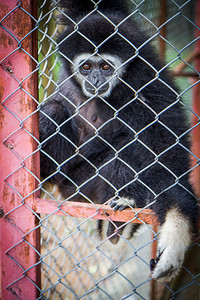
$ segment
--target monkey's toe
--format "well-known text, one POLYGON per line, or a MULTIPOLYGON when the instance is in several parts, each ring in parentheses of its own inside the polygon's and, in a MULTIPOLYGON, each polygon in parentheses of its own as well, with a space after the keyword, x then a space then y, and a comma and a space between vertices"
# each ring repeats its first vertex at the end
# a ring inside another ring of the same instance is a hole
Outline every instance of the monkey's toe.
POLYGON ((131 208, 129 207, 134 207, 135 205, 135 201, 132 199, 130 199, 119 197, 118 198, 112 199, 109 204, 111 208, 113 208, 114 211, 118 211, 117 210, 121 211, 128 207, 131 208))

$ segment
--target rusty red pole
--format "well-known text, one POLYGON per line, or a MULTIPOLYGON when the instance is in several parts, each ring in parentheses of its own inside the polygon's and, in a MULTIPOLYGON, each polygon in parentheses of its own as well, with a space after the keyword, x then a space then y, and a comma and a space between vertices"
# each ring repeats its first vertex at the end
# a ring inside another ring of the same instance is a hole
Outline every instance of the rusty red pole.
MULTIPOLYGON (((193 131, 192 140, 192 151, 198 159, 199 161, 200 159, 200 80, 198 79, 194 88, 193 95, 193 109, 197 116, 193 116, 193 125, 196 126, 193 131)), ((192 178, 192 182, 197 196, 200 197, 200 166, 197 167, 197 168, 193 170, 192 178)), ((195 45, 195 50, 198 55, 196 55, 195 65, 195 69, 200 73, 200 39, 198 39, 195 45)), ((199 28, 200 26, 200 1, 196 0, 196 24, 199 28)), ((193 157, 193 165, 196 166, 197 164, 197 159, 193 157)), ((200 30, 196 29, 196 36, 199 37, 199 31, 200 30)))
POLYGON ((37 147, 37 143, 34 137, 37 137, 38 127, 38 123, 36 114, 32 114, 37 106, 37 95, 36 91, 37 83, 37 72, 34 73, 36 65, 34 58, 37 47, 37 38, 36 31, 32 31, 35 26, 35 20, 29 15, 33 15, 32 6, 36 5, 36 1, 26 0, 22 1, 6 0, 1 0, 0 5, 0 95, 1 102, 0 107, 0 159, 1 171, 0 194, 0 218, 1 286, 2 299, 6 300, 19 299, 36 300, 39 286, 38 273, 38 254, 36 250, 38 246, 39 237, 37 227, 37 220, 31 206, 26 205, 27 199, 34 199, 38 184, 36 177, 33 175, 39 176, 39 164, 38 153, 31 155, 37 147))

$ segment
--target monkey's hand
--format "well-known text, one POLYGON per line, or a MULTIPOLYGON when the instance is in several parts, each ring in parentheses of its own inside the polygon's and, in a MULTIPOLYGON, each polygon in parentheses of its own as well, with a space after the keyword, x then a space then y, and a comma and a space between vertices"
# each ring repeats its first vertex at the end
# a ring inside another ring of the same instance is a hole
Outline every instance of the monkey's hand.
POLYGON ((118 211, 117 210, 121 211, 128 207, 130 208, 135 206, 135 200, 133 199, 124 198, 120 197, 116 197, 118 198, 112 199, 109 203, 110 207, 113 208, 114 211, 118 211))
POLYGON ((160 236, 158 244, 158 252, 156 260, 151 259, 150 264, 150 268, 152 272, 152 277, 158 280, 165 281, 169 281, 178 274, 179 271, 184 259, 185 253, 190 243, 191 234, 190 230, 190 226, 189 222, 185 216, 176 209, 172 209, 167 213, 165 221, 161 228, 160 232, 160 236))

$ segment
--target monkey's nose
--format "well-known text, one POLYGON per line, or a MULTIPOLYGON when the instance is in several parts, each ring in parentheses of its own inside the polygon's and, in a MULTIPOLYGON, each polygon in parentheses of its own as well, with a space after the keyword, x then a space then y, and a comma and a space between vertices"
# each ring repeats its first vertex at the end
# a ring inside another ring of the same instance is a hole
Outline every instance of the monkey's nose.
POLYGON ((99 79, 97 75, 94 75, 92 79, 92 83, 94 86, 98 86, 99 79))

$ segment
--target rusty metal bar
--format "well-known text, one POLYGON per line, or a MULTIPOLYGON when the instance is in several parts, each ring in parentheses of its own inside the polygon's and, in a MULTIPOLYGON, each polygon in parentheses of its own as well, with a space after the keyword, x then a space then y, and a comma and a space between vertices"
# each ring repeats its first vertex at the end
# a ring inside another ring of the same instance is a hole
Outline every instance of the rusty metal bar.
POLYGON ((28 198, 32 200, 35 196, 33 192, 37 190, 37 181, 35 175, 39 177, 39 160, 38 153, 31 155, 37 147, 36 139, 33 137, 38 137, 38 123, 36 115, 32 113, 37 108, 37 72, 34 72, 36 65, 36 61, 34 57, 37 47, 37 41, 36 34, 34 30, 36 23, 34 19, 34 12, 31 7, 36 5, 36 1, 26 0, 22 1, 2 0, 0 3, 0 75, 1 85, 0 96, 1 100, 0 111, 0 149, 1 153, 0 157, 1 171, 0 196, 0 204, 1 212, 0 217, 1 283, 1 287, 2 299, 23 299, 36 300, 39 287, 39 270, 37 262, 38 256, 39 233, 37 229, 37 219, 31 207, 27 207, 24 203, 24 199, 28 198))
MULTIPOLYGON (((26 204, 33 207, 34 211, 38 214, 56 215, 60 216, 64 216, 68 215, 72 217, 85 218, 90 218, 102 220, 109 220, 123 222, 140 223, 146 223, 154 226, 154 231, 157 232, 157 226, 161 224, 158 222, 156 215, 153 210, 149 209, 139 208, 128 208, 122 211, 115 211, 108 205, 104 205, 94 204, 79 202, 68 201, 64 202, 60 202, 59 205, 57 201, 50 199, 43 199, 39 198, 33 199, 27 199, 26 204)), ((200 221, 198 226, 200 229, 200 221)), ((155 255, 155 248, 153 253, 155 255)))
MULTIPOLYGON (((37 213, 42 214, 64 215, 68 214, 69 216, 83 218, 90 218, 104 220, 108 220, 123 222, 144 223, 151 224, 155 224, 155 225, 159 224, 156 217, 154 212, 150 209, 134 208, 134 210, 130 208, 123 211, 114 211, 110 206, 106 205, 91 204, 87 203, 69 201, 62 203, 61 202, 59 206, 56 201, 48 199, 42 199, 38 198, 34 200, 34 208, 37 213)), ((30 206, 32 204, 27 201, 30 206)))
MULTIPOLYGON (((78 202, 69 201, 63 202, 58 203, 57 201, 50 199, 43 199, 39 198, 33 199, 27 199, 26 202, 27 205, 32 207, 34 211, 38 214, 56 215, 60 216, 64 216, 68 215, 72 217, 85 218, 89 218, 103 220, 107 220, 123 222, 139 223, 140 224, 144 223, 155 226, 153 231, 156 231, 156 226, 159 226, 160 224, 153 210, 149 209, 139 208, 128 208, 122 211, 115 211, 108 205, 103 205, 78 202)), ((200 219, 198 223, 198 228, 200 228, 200 219)))
MULTIPOLYGON (((193 91, 193 103, 192 101, 193 111, 194 111, 196 115, 193 115, 193 125, 196 126, 193 130, 192 139, 192 152, 197 156, 198 160, 197 159, 193 157, 193 166, 195 166, 200 163, 200 80, 198 79, 197 78, 193 91)), ((197 197, 200 197, 200 165, 194 169, 193 172, 192 177, 192 181, 197 197)), ((200 26, 200 1, 196 1, 196 24, 199 28, 200 26)), ((200 71, 200 55, 197 55, 195 61, 195 68, 199 73, 200 71)), ((199 38, 196 42, 195 47, 195 52, 199 54, 200 52, 200 40, 199 38)), ((199 34, 199 30, 197 29, 196 29, 196 35, 198 38, 199 34)))

